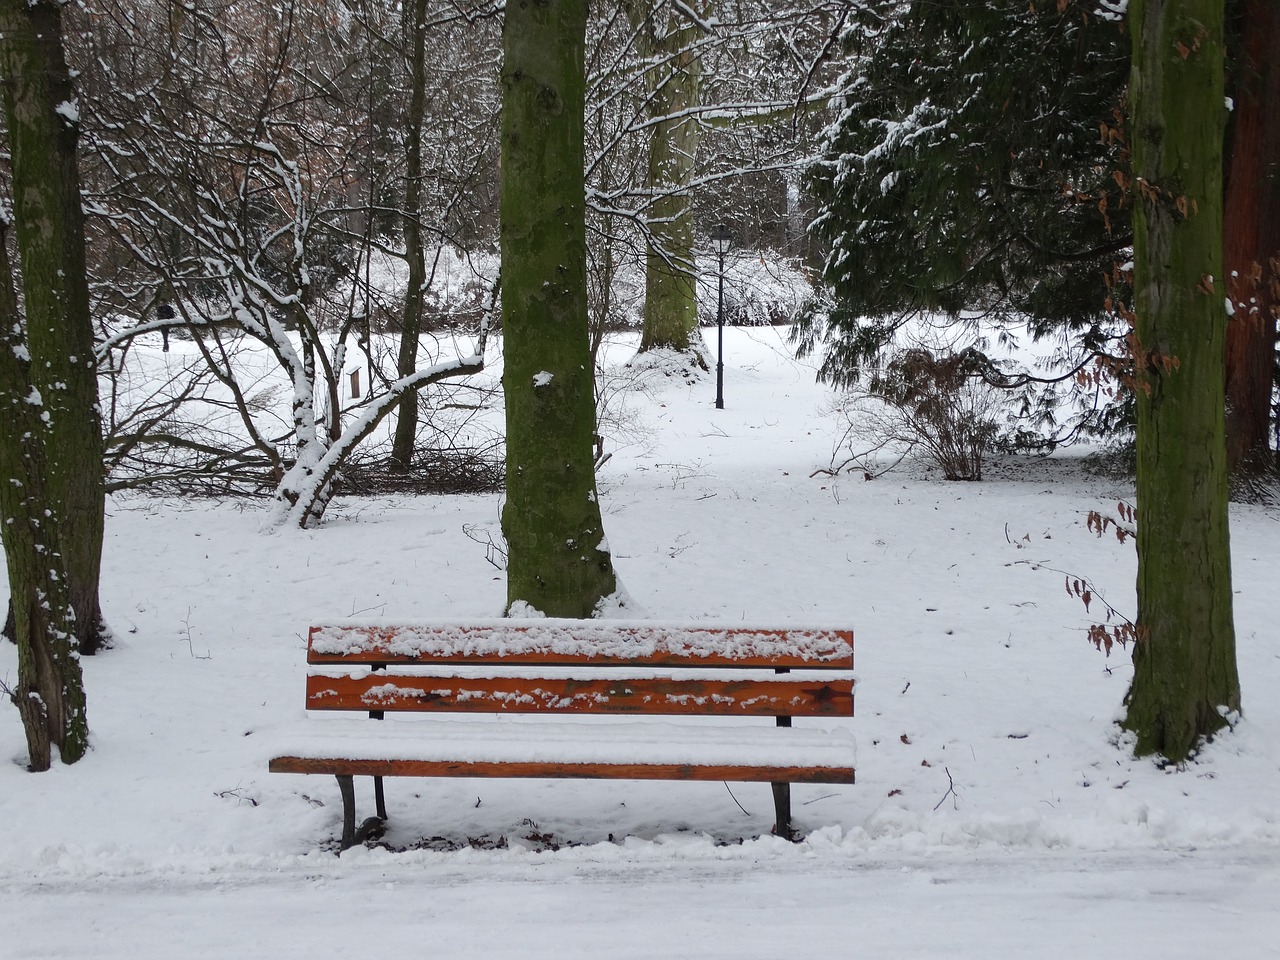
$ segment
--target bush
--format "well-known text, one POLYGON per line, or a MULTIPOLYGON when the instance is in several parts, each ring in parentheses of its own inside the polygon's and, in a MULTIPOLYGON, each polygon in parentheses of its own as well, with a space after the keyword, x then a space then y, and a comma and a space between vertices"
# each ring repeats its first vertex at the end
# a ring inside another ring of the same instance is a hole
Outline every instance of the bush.
POLYGON ((937 355, 922 346, 899 351, 870 383, 870 393, 885 403, 890 410, 885 421, 898 441, 923 449, 949 480, 981 481, 984 458, 999 435, 999 423, 1003 399, 1002 391, 988 383, 982 375, 986 358, 974 351, 937 355))
POLYGON ((848 393, 837 407, 849 424, 837 448, 850 454, 831 473, 857 466, 870 478, 884 471, 876 467, 875 456, 887 450, 895 457, 891 467, 910 455, 934 463, 948 480, 980 481, 985 459, 994 448, 1009 449, 1019 446, 1019 434, 1011 430, 1010 395, 983 376, 991 370, 991 360, 978 351, 936 352, 920 345, 896 351, 883 366, 868 377, 865 390, 848 393))

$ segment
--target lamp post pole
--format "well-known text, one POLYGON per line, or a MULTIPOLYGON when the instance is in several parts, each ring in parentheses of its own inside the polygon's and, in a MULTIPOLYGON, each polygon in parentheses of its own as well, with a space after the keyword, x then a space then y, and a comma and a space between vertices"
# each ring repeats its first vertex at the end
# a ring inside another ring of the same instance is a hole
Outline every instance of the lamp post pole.
POLYGON ((725 224, 719 224, 712 235, 713 245, 718 257, 718 295, 717 316, 718 338, 716 399, 715 404, 717 409, 724 409, 723 390, 723 329, 724 323, 723 300, 725 257, 731 245, 731 236, 725 224))

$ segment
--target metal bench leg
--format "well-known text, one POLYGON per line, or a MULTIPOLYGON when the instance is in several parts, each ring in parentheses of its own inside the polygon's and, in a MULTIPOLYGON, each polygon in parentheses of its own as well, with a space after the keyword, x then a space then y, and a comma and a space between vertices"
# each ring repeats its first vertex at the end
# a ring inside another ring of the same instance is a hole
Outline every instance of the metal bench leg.
MULTIPOLYGON (((374 775, 375 812, 378 818, 383 821, 387 821, 383 784, 383 777, 374 775)), ((377 720, 384 720, 385 711, 375 710, 369 712, 369 718, 377 720)), ((383 663, 374 663, 370 666, 374 672, 384 672, 387 665, 383 663)))
MULTIPOLYGON (((775 808, 775 835, 786 840, 794 840, 791 825, 791 796, 790 783, 772 783, 775 808)), ((785 716, 776 716, 776 726, 780 728, 788 728, 792 726, 792 717, 785 716)), ((781 668, 774 671, 778 674, 790 673, 789 669, 781 668)))
POLYGON ((345 850, 355 844, 355 795, 352 775, 335 775, 343 801, 343 828, 341 844, 341 849, 345 850))
POLYGON ((791 827, 791 796, 790 783, 771 783, 773 793, 776 817, 775 828, 775 835, 784 839, 794 840, 791 827))

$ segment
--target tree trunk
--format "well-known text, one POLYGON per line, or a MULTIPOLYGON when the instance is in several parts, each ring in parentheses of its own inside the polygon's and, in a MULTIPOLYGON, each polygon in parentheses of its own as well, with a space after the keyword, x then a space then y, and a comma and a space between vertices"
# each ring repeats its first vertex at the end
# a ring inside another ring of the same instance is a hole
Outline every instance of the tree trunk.
POLYGON ((1181 763, 1241 705, 1236 665, 1229 552, 1224 414, 1224 344, 1226 323, 1222 277, 1223 0, 1132 0, 1129 10, 1134 55, 1130 87, 1135 205, 1134 218, 1135 358, 1138 420, 1137 453, 1138 640, 1124 726, 1136 734, 1138 755, 1157 753, 1181 763))
MULTIPOLYGON (((414 373, 422 325, 426 271, 421 225, 422 137, 426 99, 426 72, 425 41, 427 14, 427 0, 413 0, 412 7, 406 10, 407 26, 411 32, 410 95, 406 135, 406 179, 403 218, 403 229, 408 267, 408 280, 397 366, 398 376, 402 378, 414 373)), ((415 450, 418 420, 418 393, 414 391, 405 395, 399 405, 390 461, 393 469, 408 472, 415 450)))
MULTIPOLYGON (((70 764, 84 755, 88 732, 80 664, 73 644, 75 617, 63 549, 64 538, 63 505, 50 494, 48 455, 61 441, 32 378, 32 366, 22 328, 7 244, 8 220, 0 220, 0 413, 7 427, 0 434, 0 533, 3 543, 10 590, 14 637, 18 647, 18 678, 10 696, 21 717, 28 744, 29 770, 44 771, 52 765, 52 747, 57 746, 62 760, 70 764)), ((0 26, 9 42, 12 20, 6 18, 9 8, 0 8, 0 26)))
POLYGON ((701 27, 681 12, 659 10, 654 0, 632 0, 626 9, 640 36, 639 53, 654 64, 646 73, 647 113, 651 120, 647 188, 654 198, 647 212, 646 290, 640 351, 664 347, 684 352, 697 344, 690 339, 697 328, 696 270, 693 208, 689 190, 702 135, 701 119, 691 113, 701 105, 701 61, 693 45, 702 33, 701 27))
POLYGON ((1276 353, 1277 312, 1280 308, 1280 65, 1276 61, 1280 39, 1280 6, 1272 0, 1244 0, 1241 19, 1242 55, 1234 86, 1224 217, 1224 274, 1233 310, 1226 332, 1226 412, 1228 467, 1234 478, 1273 474, 1277 465, 1270 445, 1271 405, 1276 353))
POLYGON ((508 612, 521 611, 525 604, 549 616, 590 617, 601 599, 613 593, 616 585, 596 495, 592 447, 595 423, 592 369, 589 356, 586 271, 584 159, 584 56, 586 0, 509 0, 505 11, 501 173, 501 279, 507 443, 506 498, 501 524, 508 543, 508 612))
POLYGON ((14 228, 20 260, 31 384, 40 394, 49 420, 44 461, 46 495, 51 503, 64 507, 62 551, 75 618, 74 634, 79 651, 93 654, 104 642, 98 590, 104 522, 104 489, 102 440, 85 262, 84 230, 76 152, 79 128, 75 94, 62 49, 62 4, 51 0, 0 0, 0 51, 13 180, 14 228))

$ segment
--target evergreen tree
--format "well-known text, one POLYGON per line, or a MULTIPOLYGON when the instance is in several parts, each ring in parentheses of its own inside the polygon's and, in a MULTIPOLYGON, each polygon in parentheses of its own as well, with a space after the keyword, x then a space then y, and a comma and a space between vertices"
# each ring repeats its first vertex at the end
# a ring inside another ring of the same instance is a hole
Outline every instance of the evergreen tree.
POLYGON ((990 324, 1027 318, 1038 335, 1068 324, 1093 349, 1105 346, 1107 277, 1132 240, 1115 173, 1122 157, 1121 116, 1128 56, 1117 24, 1098 17, 1094 0, 1033 4, 1020 0, 913 0, 860 6, 846 35, 851 67, 839 85, 844 106, 825 134, 825 148, 807 177, 819 210, 813 229, 829 249, 822 273, 835 298, 828 319, 811 316, 800 327, 800 352, 825 348, 821 377, 836 384, 850 385, 902 322, 920 314, 981 312, 990 324))

